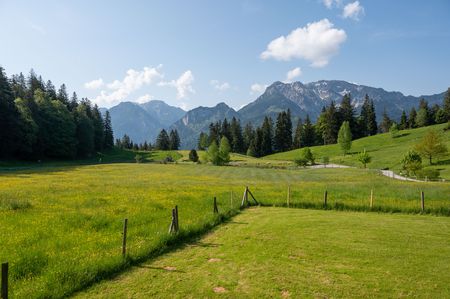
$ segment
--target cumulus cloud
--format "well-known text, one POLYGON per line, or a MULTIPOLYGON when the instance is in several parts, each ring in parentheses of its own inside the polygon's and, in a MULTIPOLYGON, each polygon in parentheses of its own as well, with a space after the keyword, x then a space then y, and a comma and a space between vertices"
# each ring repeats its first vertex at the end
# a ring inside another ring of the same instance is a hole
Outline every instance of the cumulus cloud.
POLYGON ((227 82, 221 82, 217 80, 211 80, 210 83, 211 86, 216 89, 220 91, 224 91, 229 89, 232 86, 227 82))
POLYGON ((189 94, 194 94, 195 90, 193 89, 192 84, 194 80, 194 78, 193 74, 191 70, 186 70, 177 80, 167 81, 163 81, 158 84, 160 86, 170 86, 176 88, 177 92, 177 98, 180 99, 185 98, 189 96, 189 94))
POLYGON ((116 80, 106 85, 109 90, 101 90, 100 95, 93 99, 93 102, 101 106, 111 106, 120 102, 126 99, 133 92, 139 89, 144 86, 153 83, 157 79, 163 78, 163 75, 160 71, 162 64, 157 67, 145 67, 141 70, 129 69, 126 73, 125 77, 121 80, 116 80))
POLYGON ((101 88, 104 84, 103 79, 101 78, 93 80, 89 82, 86 82, 84 85, 84 87, 87 89, 96 89, 101 88))
POLYGON ((311 66, 316 67, 323 67, 327 65, 332 56, 337 54, 342 43, 346 40, 347 36, 344 30, 334 28, 334 25, 327 19, 323 19, 317 22, 309 23, 304 27, 298 28, 294 30, 286 36, 281 36, 271 41, 268 45, 266 50, 260 55, 261 59, 273 59, 287 61, 298 58, 304 59, 311 62, 311 66))
POLYGON ((361 6, 359 1, 355 1, 346 5, 345 6, 343 10, 342 17, 345 18, 350 18, 355 20, 359 20, 360 16, 364 15, 364 10, 363 6, 361 6))
POLYGON ((286 82, 291 82, 296 78, 302 75, 302 71, 300 67, 297 67, 287 72, 286 77, 286 82))
POLYGON ((251 85, 250 90, 250 94, 262 94, 268 86, 268 85, 261 84, 257 83, 255 83, 251 85))

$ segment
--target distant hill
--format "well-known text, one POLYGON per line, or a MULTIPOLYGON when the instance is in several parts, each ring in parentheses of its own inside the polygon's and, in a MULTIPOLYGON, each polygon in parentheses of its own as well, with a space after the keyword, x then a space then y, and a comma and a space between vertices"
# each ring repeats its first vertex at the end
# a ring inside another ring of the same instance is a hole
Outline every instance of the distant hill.
POLYGON ((153 142, 161 129, 169 126, 182 117, 186 112, 180 108, 171 106, 161 101, 151 101, 143 104, 139 104, 130 102, 123 102, 109 109, 115 138, 120 138, 125 134, 129 135, 132 140, 136 142, 140 142, 149 141, 153 142))
POLYGON ((199 135, 202 131, 207 133, 210 122, 222 121, 225 117, 229 120, 234 117, 239 118, 240 116, 235 110, 224 103, 220 103, 213 107, 198 107, 189 111, 169 128, 178 130, 181 140, 181 148, 185 149, 196 148, 199 135))
POLYGON ((256 125, 260 125, 266 115, 275 118, 278 113, 290 108, 294 123, 300 116, 303 120, 308 113, 312 121, 316 120, 324 106, 329 105, 333 100, 338 106, 346 92, 350 93, 358 114, 366 93, 374 101, 378 120, 380 122, 384 109, 394 120, 399 120, 403 109, 408 113, 413 106, 418 107, 421 98, 427 100, 430 106, 437 104, 442 105, 444 93, 421 96, 406 96, 399 92, 386 90, 358 84, 335 80, 322 80, 305 84, 300 82, 286 83, 276 82, 269 86, 261 96, 237 111, 224 103, 220 103, 213 107, 198 107, 186 112, 180 108, 171 106, 162 101, 152 101, 142 104, 127 102, 122 103, 110 109, 115 138, 120 138, 126 133, 136 142, 150 141, 154 142, 157 135, 162 128, 171 129, 177 129, 181 138, 181 145, 184 150, 196 147, 198 136, 202 131, 207 132, 209 124, 226 118, 230 120, 233 116, 240 119, 243 125, 250 122, 256 125))

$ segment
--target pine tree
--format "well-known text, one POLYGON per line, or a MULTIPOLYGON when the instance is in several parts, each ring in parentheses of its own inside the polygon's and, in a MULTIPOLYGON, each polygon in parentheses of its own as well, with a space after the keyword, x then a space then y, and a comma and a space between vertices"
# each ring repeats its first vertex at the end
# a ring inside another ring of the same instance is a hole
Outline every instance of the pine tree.
POLYGON ((427 101, 422 98, 420 101, 419 105, 419 109, 417 113, 416 122, 416 123, 418 127, 422 127, 430 125, 430 120, 431 116, 430 109, 429 109, 427 101))
POLYGON ((340 106, 338 110, 339 114, 339 126, 341 126, 344 121, 348 121, 350 129, 353 136, 356 136, 357 129, 356 127, 355 110, 354 106, 351 103, 351 95, 349 94, 345 94, 341 102, 340 106))
POLYGON ((102 146, 106 149, 109 149, 113 147, 114 146, 113 139, 114 141, 111 119, 109 111, 106 111, 105 115, 104 124, 104 146, 102 146))
POLYGON ((417 128, 416 117, 417 119, 417 113, 415 107, 412 107, 409 114, 409 128, 417 128))
MULTIPOLYGON (((64 84, 62 84, 59 89, 57 94, 56 99, 65 105, 68 105, 69 101, 69 97, 67 92, 66 85, 64 84)), ((76 96, 76 93, 73 94, 76 96)))
POLYGON ((93 115, 92 119, 94 130, 94 149, 97 151, 102 151, 105 140, 104 123, 104 122, 99 109, 97 105, 94 105, 93 111, 93 115))
POLYGON ((177 131, 178 130, 172 130, 170 131, 169 140, 169 149, 172 150, 178 150, 180 146, 180 140, 179 135, 177 131))
POLYGON ((231 134, 231 128, 229 123, 227 119, 225 118, 222 123, 220 131, 220 138, 224 136, 229 140, 231 140, 232 139, 231 134))
POLYGON ((51 80, 48 80, 45 87, 47 95, 51 100, 56 100, 57 98, 56 90, 54 85, 53 84, 51 80))
POLYGON ((199 136, 199 138, 197 148, 200 150, 205 150, 208 146, 209 139, 207 134, 203 132, 201 132, 199 136))
POLYGON ((75 120, 76 126, 76 133, 78 144, 77 155, 81 157, 89 157, 93 152, 95 148, 94 137, 94 127, 93 122, 90 116, 90 112, 88 110, 88 105, 79 105, 74 111, 75 120))
POLYGON ((247 123, 244 129, 243 136, 244 145, 244 149, 248 149, 250 146, 255 137, 255 131, 251 123, 249 123, 251 122, 247 123))
POLYGON ((373 100, 370 100, 370 104, 368 113, 367 126, 367 131, 369 135, 367 136, 372 136, 377 134, 378 128, 376 118, 376 113, 375 106, 373 100))
POLYGON ((219 122, 215 122, 217 123, 211 123, 209 126, 209 135, 208 133, 209 140, 208 144, 211 144, 213 140, 214 141, 216 142, 216 146, 219 143, 221 134, 221 123, 219 122))
POLYGON ((2 67, 0 67, 0 157, 10 155, 14 153, 21 141, 20 134, 20 117, 19 112, 16 107, 14 101, 14 97, 12 89, 7 77, 6 76, 2 67))
POLYGON ((231 147, 228 140, 226 136, 223 136, 220 143, 219 150, 220 163, 221 165, 228 164, 230 160, 230 155, 231 147))
POLYGON ((287 112, 283 111, 278 114, 276 124, 274 136, 274 150, 280 152, 288 150, 292 148, 292 123, 290 119, 290 111, 287 112))
POLYGON ((33 147, 36 142, 38 133, 38 126, 33 118, 33 115, 29 105, 26 99, 18 98, 14 101, 20 116, 20 143, 17 149, 19 157, 29 158, 33 156, 33 147))
POLYGON ((339 131, 338 136, 338 143, 344 155, 344 157, 351 148, 352 142, 352 135, 349 123, 348 121, 344 121, 339 131))
POLYGON ((243 136, 242 133, 242 129, 239 120, 238 120, 234 117, 233 116, 231 123, 231 128, 230 126, 231 134, 231 143, 232 151, 236 153, 241 153, 241 154, 245 153, 243 136))
POLYGON ((296 128, 293 143, 293 148, 296 149, 300 148, 302 143, 302 139, 303 125, 301 120, 299 117, 296 128))
POLYGON ((386 111, 386 109, 384 109, 383 115, 383 119, 381 124, 380 125, 381 132, 385 133, 388 132, 392 124, 392 120, 389 117, 386 111))
POLYGON ((313 146, 315 143, 315 130, 310 120, 309 115, 307 115, 305 121, 305 125, 304 123, 302 134, 300 139, 301 141, 301 147, 306 147, 313 146))
POLYGON ((170 142, 169 137, 166 130, 164 129, 162 129, 157 137, 155 145, 156 149, 161 150, 169 150, 170 148, 170 142))
POLYGON ((400 130, 404 130, 410 127, 409 126, 408 120, 406 114, 406 113, 403 109, 402 114, 400 120, 399 128, 400 130))
POLYGON ((270 154, 273 153, 273 126, 271 118, 266 116, 264 119, 261 129, 262 134, 261 145, 261 150, 260 154, 261 156, 265 156, 270 154))
POLYGON ((319 123, 320 129, 324 143, 325 144, 333 144, 337 142, 337 137, 339 129, 339 116, 336 109, 334 102, 332 101, 329 107, 325 108, 321 114, 319 123))

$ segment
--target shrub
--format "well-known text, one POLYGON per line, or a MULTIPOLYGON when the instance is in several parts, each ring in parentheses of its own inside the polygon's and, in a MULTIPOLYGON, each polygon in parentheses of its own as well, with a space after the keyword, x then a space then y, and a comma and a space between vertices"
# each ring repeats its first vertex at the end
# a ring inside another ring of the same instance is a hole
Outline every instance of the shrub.
POLYGON ((192 149, 189 153, 189 160, 193 162, 198 162, 199 158, 196 150, 194 149, 192 149))
POLYGON ((302 157, 299 158, 294 160, 294 161, 296 164, 296 165, 304 167, 306 167, 308 163, 308 160, 302 157))
POLYGON ((405 170, 408 176, 412 175, 410 174, 416 175, 416 172, 422 169, 422 159, 420 155, 420 154, 413 150, 409 150, 405 155, 401 161, 403 170, 405 170))
POLYGON ((421 169, 416 172, 417 177, 423 179, 435 180, 440 178, 440 171, 437 169, 421 169))
POLYGON ((362 163, 364 168, 366 168, 368 163, 372 162, 371 161, 371 156, 367 153, 365 149, 364 150, 364 151, 359 153, 358 156, 358 161, 362 163))
POLYGON ((167 155, 164 159, 163 162, 165 164, 174 162, 174 160, 172 156, 171 155, 167 155))
POLYGON ((330 158, 327 156, 323 156, 321 160, 322 164, 327 165, 329 164, 330 158))
POLYGON ((144 157, 140 154, 136 154, 134 158, 137 164, 138 163, 142 163, 144 161, 144 157))
POLYGON ((390 133, 392 138, 397 138, 399 133, 398 125, 394 122, 391 126, 389 130, 390 133))

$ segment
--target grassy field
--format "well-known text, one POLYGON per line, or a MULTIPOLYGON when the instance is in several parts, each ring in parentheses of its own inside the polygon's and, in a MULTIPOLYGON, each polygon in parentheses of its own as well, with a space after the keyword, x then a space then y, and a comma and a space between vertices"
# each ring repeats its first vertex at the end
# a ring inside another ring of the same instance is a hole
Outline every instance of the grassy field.
MULTIPOLYGON (((447 124, 433 126, 409 130, 404 130, 399 132, 400 137, 392 138, 389 133, 381 134, 356 140, 352 144, 351 153, 344 157, 341 152, 338 144, 310 147, 320 164, 320 159, 325 156, 329 157, 331 163, 335 163, 360 167, 361 165, 357 159, 357 154, 365 149, 372 157, 372 162, 367 166, 371 168, 382 169, 387 168, 398 172, 402 169, 400 162, 404 155, 409 149, 413 149, 415 144, 431 129, 437 130, 443 132, 443 137, 449 150, 449 153, 445 156, 440 158, 440 162, 433 166, 429 166, 425 158, 423 162, 427 168, 439 169, 441 172, 441 177, 450 180, 450 130, 443 131, 447 124)), ((271 155, 264 157, 264 159, 293 161, 300 156, 301 149, 271 155)))
POLYGON ((370 210, 368 198, 370 190, 374 188, 375 200, 374 211, 420 213, 419 191, 424 190, 426 198, 426 213, 441 215, 450 215, 450 183, 415 183, 396 181, 380 176, 375 172, 358 169, 269 169, 246 167, 219 167, 189 164, 119 163, 110 164, 56 166, 4 171, 0 172, 0 245, 0 261, 10 261, 11 273, 11 290, 13 298, 38 298, 61 297, 83 288, 98 280, 119 272, 131 264, 135 264, 158 254, 168 245, 205 231, 221 220, 212 213, 212 198, 217 195, 220 212, 233 214, 238 206, 245 185, 249 186, 258 200, 265 205, 285 205, 287 184, 291 185, 292 196, 290 205, 323 209, 322 198, 325 189, 329 192, 328 209, 355 210, 370 210), (182 232, 175 238, 168 236, 171 210, 175 205, 179 206, 182 232), (124 217, 129 219, 128 247, 130 257, 124 261, 121 257, 121 231, 124 217), (231 206, 231 191, 235 196, 231 206))
POLYGON ((230 298, 397 298, 403 297, 426 298, 450 298, 450 263, 444 262, 450 259, 450 217, 396 215, 272 208, 255 208, 246 211, 205 237, 162 256, 135 267, 112 280, 103 282, 84 292, 77 294, 76 298, 209 298, 213 297, 230 298))

